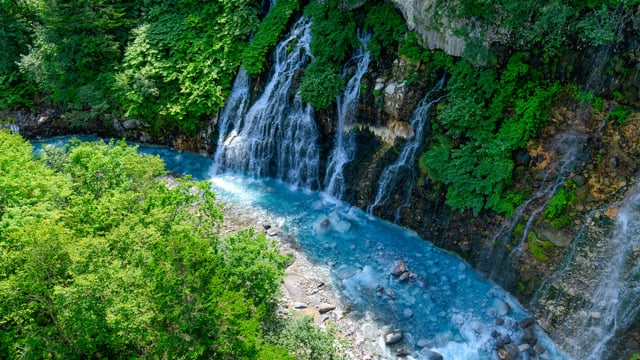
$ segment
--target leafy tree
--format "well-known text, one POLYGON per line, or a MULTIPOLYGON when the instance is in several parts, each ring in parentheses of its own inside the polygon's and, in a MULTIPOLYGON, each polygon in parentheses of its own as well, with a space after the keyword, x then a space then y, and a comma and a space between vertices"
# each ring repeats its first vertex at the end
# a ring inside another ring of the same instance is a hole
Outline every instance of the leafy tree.
POLYGON ((311 29, 313 37, 310 47, 314 57, 307 69, 300 85, 300 94, 304 102, 310 103, 318 109, 325 109, 335 102, 336 97, 343 91, 345 84, 341 76, 342 64, 351 53, 353 46, 357 43, 356 34, 356 23, 352 13, 342 6, 342 1, 333 0, 324 2, 312 2, 305 10, 305 14, 313 19, 311 29))
POLYGON ((31 42, 30 37, 31 33, 30 28, 32 22, 35 14, 35 8, 28 2, 24 1, 0 0, 0 109, 8 109, 16 107, 20 108, 32 106, 31 97, 36 90, 34 84, 28 82, 24 75, 20 73, 17 64, 20 54, 26 53, 31 42))
POLYGON ((0 357, 9 359, 78 358, 287 358, 286 352, 265 340, 262 330, 280 283, 285 260, 263 236, 244 231, 222 241, 217 234, 221 213, 206 182, 195 182, 188 178, 168 180, 161 160, 157 157, 138 155, 135 149, 123 143, 72 143, 65 152, 44 148, 43 160, 34 159, 29 143, 16 136, 0 130, 0 294, 0 357))
POLYGON ((256 2, 249 0, 232 0, 201 2, 183 0, 177 8, 169 1, 151 3, 141 24, 133 32, 133 39, 126 48, 123 63, 115 77, 115 97, 127 116, 146 120, 154 124, 157 129, 180 129, 187 132, 195 132, 205 118, 215 113, 224 103, 231 85, 232 78, 241 62, 247 39, 258 24, 256 2))
POLYGON ((34 40, 28 53, 20 59, 20 68, 30 81, 35 83, 50 97, 53 104, 68 109, 71 120, 82 121, 98 116, 111 108, 107 94, 109 87, 109 74, 121 59, 123 49, 129 30, 134 23, 135 2, 103 0, 83 0, 81 1, 43 1, 38 8, 37 20, 34 24, 34 40))
POLYGON ((261 73, 264 69, 264 64, 267 57, 267 52, 274 48, 280 36, 285 29, 288 22, 294 11, 298 10, 300 4, 300 0, 280 0, 275 3, 261 22, 249 45, 244 51, 243 58, 244 60, 243 65, 247 72, 254 75, 261 73))
POLYGON ((373 5, 367 13, 364 23, 365 28, 371 29, 373 38, 368 47, 375 59, 378 58, 383 49, 387 52, 392 52, 397 48, 397 44, 403 39, 406 32, 406 28, 405 21, 399 13, 393 4, 387 3, 373 5))
POLYGON ((509 187, 512 182, 512 171, 515 166, 510 153, 524 146, 546 120, 548 110, 555 95, 560 89, 559 84, 545 82, 540 73, 526 62, 526 53, 515 53, 500 75, 493 68, 478 68, 464 60, 448 66, 452 77, 447 87, 449 94, 446 103, 440 107, 434 127, 434 140, 430 148, 420 158, 420 165, 431 179, 447 186, 446 203, 454 209, 459 210, 471 209, 476 216, 482 209, 490 209, 500 213, 512 214, 518 198, 510 196, 509 187))
POLYGON ((336 341, 334 328, 329 327, 327 331, 324 331, 314 325, 311 317, 306 316, 304 317, 295 317, 284 323, 281 331, 275 341, 279 345, 296 355, 296 359, 307 360, 336 360, 343 359, 339 352, 339 345, 336 341))

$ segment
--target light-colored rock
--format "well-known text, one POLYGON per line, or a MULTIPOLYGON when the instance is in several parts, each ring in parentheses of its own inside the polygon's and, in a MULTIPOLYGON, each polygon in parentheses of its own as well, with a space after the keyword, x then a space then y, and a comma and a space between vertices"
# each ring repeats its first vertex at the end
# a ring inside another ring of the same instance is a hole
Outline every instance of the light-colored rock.
POLYGON ((403 310, 403 316, 408 319, 409 318, 413 317, 413 313, 412 309, 408 308, 407 308, 403 310))
POLYGON ((399 276, 406 272, 407 272, 407 268, 406 264, 403 260, 399 260, 394 263, 390 272, 392 276, 399 276))
POLYGON ((403 14, 409 29, 417 31, 421 35, 423 43, 431 49, 441 49, 451 55, 457 56, 461 56, 466 45, 464 39, 458 37, 453 34, 453 27, 450 20, 443 19, 444 26, 439 26, 432 21, 432 12, 436 2, 435 0, 392 0, 396 6, 403 14))
POLYGON ((386 345, 391 345, 396 344, 403 340, 403 332, 400 330, 394 330, 389 332, 384 335, 384 340, 386 345))
POLYGON ((318 312, 321 314, 323 314, 333 310, 337 308, 335 307, 337 306, 325 303, 322 303, 318 305, 318 312))
POLYGON ((294 308, 299 309, 303 309, 308 307, 308 305, 306 303, 302 302, 294 302, 294 308))
POLYGON ((122 125, 123 128, 129 130, 135 129, 141 126, 140 120, 132 119, 123 122, 122 125))

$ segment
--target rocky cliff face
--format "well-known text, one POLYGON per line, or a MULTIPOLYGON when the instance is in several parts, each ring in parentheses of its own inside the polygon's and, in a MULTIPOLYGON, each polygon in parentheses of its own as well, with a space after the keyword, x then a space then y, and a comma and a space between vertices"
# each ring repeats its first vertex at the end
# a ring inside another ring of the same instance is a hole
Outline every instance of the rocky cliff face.
POLYGON ((461 22, 461 20, 455 20, 445 19, 443 26, 433 23, 432 13, 438 10, 434 8, 435 4, 435 0, 393 0, 393 2, 402 13, 407 22, 408 29, 418 32, 422 37, 423 44, 431 49, 438 49, 443 50, 449 54, 455 56, 460 56, 463 54, 466 44, 465 40, 453 34, 451 25, 461 22))

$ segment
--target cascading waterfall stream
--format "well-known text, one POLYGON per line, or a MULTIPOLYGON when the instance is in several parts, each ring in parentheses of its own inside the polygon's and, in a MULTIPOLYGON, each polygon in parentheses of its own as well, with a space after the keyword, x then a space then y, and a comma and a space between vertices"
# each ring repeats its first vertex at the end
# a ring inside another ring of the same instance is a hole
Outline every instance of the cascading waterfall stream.
POLYGON ((414 111, 410 120, 410 124, 414 131, 414 137, 406 143, 396 161, 384 169, 378 181, 378 190, 374 202, 368 207, 367 212, 373 215, 375 208, 388 202, 392 192, 399 191, 403 197, 403 204, 397 208, 396 213, 395 222, 399 222, 400 212, 401 208, 409 203, 412 189, 415 182, 415 166, 416 156, 421 145, 422 145, 430 114, 431 106, 442 100, 444 96, 433 98, 442 88, 446 78, 444 76, 427 94, 420 102, 414 111), (401 187, 397 186, 399 182, 402 182, 401 187))
POLYGON ((249 104, 250 94, 250 79, 244 68, 241 67, 234 82, 231 93, 220 115, 219 122, 219 136, 216 152, 214 155, 214 163, 212 171, 215 174, 219 172, 220 164, 224 164, 228 152, 243 126, 243 120, 246 114, 249 104))
POLYGON ((542 185, 540 189, 516 209, 514 213, 493 237, 491 243, 496 244, 493 249, 492 259, 493 267, 490 277, 499 283, 504 284, 509 283, 505 277, 514 272, 508 269, 512 261, 519 258, 522 254, 523 247, 527 240, 534 222, 547 206, 549 201, 570 176, 578 161, 584 156, 582 152, 584 135, 571 133, 557 134, 554 144, 555 151, 559 154, 560 158, 556 163, 553 170, 546 171, 541 181, 542 185), (511 237, 517 224, 521 221, 525 214, 528 218, 516 246, 512 246, 515 241, 511 237), (510 246, 512 250, 507 254, 505 253, 510 246))
POLYGON ((371 60, 371 55, 365 48, 371 37, 371 33, 361 33, 358 37, 361 44, 350 61, 344 67, 342 77, 346 78, 349 70, 354 62, 356 65, 356 71, 348 82, 343 92, 337 99, 338 119, 335 134, 334 146, 330 155, 326 171, 325 182, 325 192, 336 199, 342 199, 345 190, 344 167, 346 164, 352 161, 355 153, 355 139, 346 133, 356 120, 360 90, 361 79, 368 69, 369 64, 371 60))
POLYGON ((575 238, 571 250, 560 269, 541 286, 532 302, 541 303, 540 308, 536 310, 541 321, 547 323, 554 337, 561 347, 574 359, 598 360, 612 357, 607 351, 618 331, 624 329, 635 321, 640 312, 640 189, 637 185, 622 202, 607 209, 599 209, 591 213, 585 227, 575 238), (553 307, 562 309, 563 318, 544 313, 547 309, 553 307), (608 217, 602 214, 609 213, 612 217, 616 210, 615 223, 607 225, 608 217), (606 227, 614 227, 613 231, 607 231, 606 227))
POLYGON ((268 176, 305 188, 318 188, 319 149, 317 143, 318 133, 311 105, 302 102, 299 95, 293 92, 293 81, 295 74, 309 63, 312 57, 309 46, 311 40, 310 19, 302 18, 295 23, 287 37, 278 44, 274 52, 274 62, 270 77, 261 96, 245 112, 243 99, 248 98, 249 84, 244 76, 238 76, 227 106, 222 113, 220 121, 220 145, 215 153, 216 165, 212 173, 217 174, 227 171, 241 172, 256 176, 268 176))

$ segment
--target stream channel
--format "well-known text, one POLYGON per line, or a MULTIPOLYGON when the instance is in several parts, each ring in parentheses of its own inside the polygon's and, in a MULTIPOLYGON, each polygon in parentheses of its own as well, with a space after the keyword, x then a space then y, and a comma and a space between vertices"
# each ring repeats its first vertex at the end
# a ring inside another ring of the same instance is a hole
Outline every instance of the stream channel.
MULTIPOLYGON (((413 232, 380 219, 324 193, 305 190, 277 180, 226 174, 212 176, 213 160, 199 155, 181 152, 162 147, 139 146, 140 152, 158 155, 164 160, 169 171, 176 174, 188 174, 199 180, 209 180, 220 201, 227 206, 232 206, 246 214, 265 214, 272 224, 296 239, 300 251, 316 265, 328 269, 329 279, 355 322, 361 321, 363 332, 365 321, 373 320, 377 326, 401 330, 404 334, 401 346, 410 351, 409 358, 431 359, 434 351, 446 359, 498 359, 508 349, 518 359, 568 359, 536 324, 530 325, 530 314, 507 292, 494 283, 485 279, 457 255, 447 252, 420 238, 413 232), (406 274, 402 276, 391 275, 393 268, 406 266, 406 274)), ((50 139, 43 143, 61 146, 72 138, 50 139)), ((389 350, 389 357, 396 356, 389 350)))

